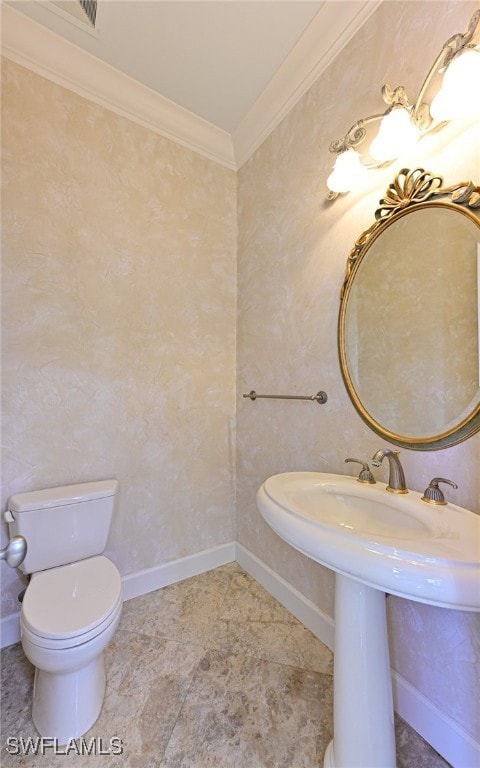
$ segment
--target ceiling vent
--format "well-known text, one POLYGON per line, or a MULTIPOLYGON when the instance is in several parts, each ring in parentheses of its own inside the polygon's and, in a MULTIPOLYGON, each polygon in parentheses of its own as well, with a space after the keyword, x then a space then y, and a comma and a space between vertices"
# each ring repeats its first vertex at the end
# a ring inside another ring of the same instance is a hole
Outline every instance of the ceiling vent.
POLYGON ((95 27, 96 16, 97 10, 97 0, 79 0, 80 5, 86 14, 92 26, 95 27))
POLYGON ((97 9, 97 0, 53 0, 53 4, 76 19, 84 24, 88 24, 89 28, 95 28, 97 9))

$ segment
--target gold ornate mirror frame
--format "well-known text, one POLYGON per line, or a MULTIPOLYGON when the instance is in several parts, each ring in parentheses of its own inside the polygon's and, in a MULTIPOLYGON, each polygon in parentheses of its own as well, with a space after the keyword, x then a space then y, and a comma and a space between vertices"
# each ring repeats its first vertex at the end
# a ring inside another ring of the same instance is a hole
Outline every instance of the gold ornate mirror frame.
MULTIPOLYGON (((375 333, 387 313, 378 317, 376 300, 384 292, 382 283, 369 295, 369 283, 364 281, 360 290, 359 274, 367 275, 367 260, 369 256, 382 266, 383 275, 388 274, 388 265, 383 263, 383 244, 387 242, 387 237, 380 239, 389 230, 388 239, 391 244, 407 223, 403 218, 412 213, 423 209, 436 210, 442 224, 445 217, 444 211, 454 211, 474 225, 474 240, 480 244, 480 188, 469 181, 463 181, 448 187, 443 187, 443 178, 419 168, 413 170, 402 169, 389 187, 375 214, 375 222, 358 237, 347 259, 346 274, 342 288, 338 328, 339 355, 343 378, 349 395, 358 413, 373 431, 394 444, 416 450, 437 450, 461 442, 480 430, 480 374, 478 360, 480 356, 480 297, 475 285, 472 296, 476 330, 468 335, 468 342, 463 353, 462 344, 455 344, 456 354, 468 355, 467 348, 476 347, 477 363, 473 361, 470 367, 476 368, 473 399, 467 400, 469 407, 464 407, 444 424, 440 423, 439 428, 428 428, 425 433, 415 434, 415 429, 402 429, 392 420, 380 418, 367 400, 384 396, 388 400, 388 386, 383 386, 382 376, 376 371, 363 379, 366 383, 362 392, 358 371, 353 375, 352 358, 359 370, 368 369, 370 349, 375 357, 375 340, 373 330, 369 341, 365 347, 361 331, 356 336, 357 309, 348 311, 350 299, 352 308, 357 306, 359 289, 363 298, 362 319, 369 313, 375 333), (353 338, 356 342, 347 349, 347 342, 353 338), (351 295, 357 278, 357 285, 353 300, 351 295)), ((405 381, 410 375, 408 353, 402 362, 405 381)), ((441 395, 444 400, 455 400, 447 383, 441 395)), ((396 267, 402 267, 404 252, 408 247, 395 254, 396 267)), ((402 346, 405 339, 387 339, 386 344, 402 346)), ((480 280, 480 257, 476 257, 478 266, 472 265, 472 270, 477 270, 476 282, 480 280)), ((408 220, 410 230, 421 220, 417 218, 408 220)), ((427 257, 425 268, 436 268, 435 260, 429 261, 427 257)), ((414 338, 419 329, 414 327, 407 332, 414 338)), ((450 261, 450 268, 456 269, 454 252, 450 261)), ((431 231, 434 255, 436 231, 431 231)), ((442 330, 438 322, 435 328, 435 338, 442 330)), ((417 386, 412 382, 410 394, 416 394, 417 386)), ((437 419, 432 397, 432 419, 437 419)), ((431 237, 428 231, 422 237, 428 241, 431 237)), ((417 295, 415 302, 421 304, 422 296, 417 295)), ((395 412, 396 403, 387 404, 395 412)), ((423 405, 420 401, 416 407, 422 411, 423 405)), ((416 289, 411 295, 417 294, 422 292, 416 289)), ((415 419, 413 407, 410 418, 415 419)), ((452 381, 456 374, 449 373, 452 381)), ((427 314, 425 326, 430 322, 427 314)), ((410 407, 404 404, 404 412, 410 407)), ((445 356, 448 365, 448 350, 445 356)))

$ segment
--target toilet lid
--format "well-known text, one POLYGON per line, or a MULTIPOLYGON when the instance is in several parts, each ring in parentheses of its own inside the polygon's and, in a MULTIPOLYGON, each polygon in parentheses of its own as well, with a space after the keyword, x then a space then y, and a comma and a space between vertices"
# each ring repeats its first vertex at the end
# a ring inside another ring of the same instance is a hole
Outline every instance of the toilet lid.
POLYGON ((26 591, 22 605, 22 622, 26 628, 39 637, 59 639, 73 637, 89 632, 108 618, 122 600, 122 586, 120 574, 114 564, 104 556, 97 556, 85 560, 51 569, 34 574, 26 591))

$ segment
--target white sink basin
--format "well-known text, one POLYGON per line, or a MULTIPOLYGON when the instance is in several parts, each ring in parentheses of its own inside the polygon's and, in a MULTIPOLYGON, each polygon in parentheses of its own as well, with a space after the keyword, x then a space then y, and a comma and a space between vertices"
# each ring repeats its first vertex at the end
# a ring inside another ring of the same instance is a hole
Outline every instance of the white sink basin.
POLYGON ((392 494, 381 484, 370 485, 359 483, 355 478, 343 475, 309 472, 290 472, 267 478, 257 493, 257 503, 262 516, 283 539, 313 559, 340 573, 380 590, 411 599, 439 606, 467 610, 480 610, 480 516, 450 503, 445 506, 431 505, 421 501, 421 494, 411 491, 407 494, 392 494))
POLYGON ((452 504, 437 506, 422 502, 420 493, 392 494, 381 484, 362 484, 352 477, 325 473, 294 472, 276 475, 266 480, 257 493, 258 508, 266 521, 285 541, 314 560, 335 571, 334 727, 334 738, 325 752, 324 768, 396 768, 393 708, 386 614, 385 592, 442 607, 476 611, 480 610, 480 516, 452 504))

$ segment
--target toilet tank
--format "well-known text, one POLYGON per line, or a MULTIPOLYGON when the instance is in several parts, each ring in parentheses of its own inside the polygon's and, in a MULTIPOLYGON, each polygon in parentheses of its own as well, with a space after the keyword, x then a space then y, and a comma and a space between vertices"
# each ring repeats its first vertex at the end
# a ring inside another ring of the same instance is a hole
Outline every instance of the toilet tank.
POLYGON ((13 495, 9 500, 5 518, 9 525, 10 536, 21 535, 27 540, 27 553, 24 561, 19 567, 26 574, 32 573, 81 560, 102 553, 105 549, 114 510, 118 489, 118 482, 114 480, 100 481, 41 490, 13 495))

